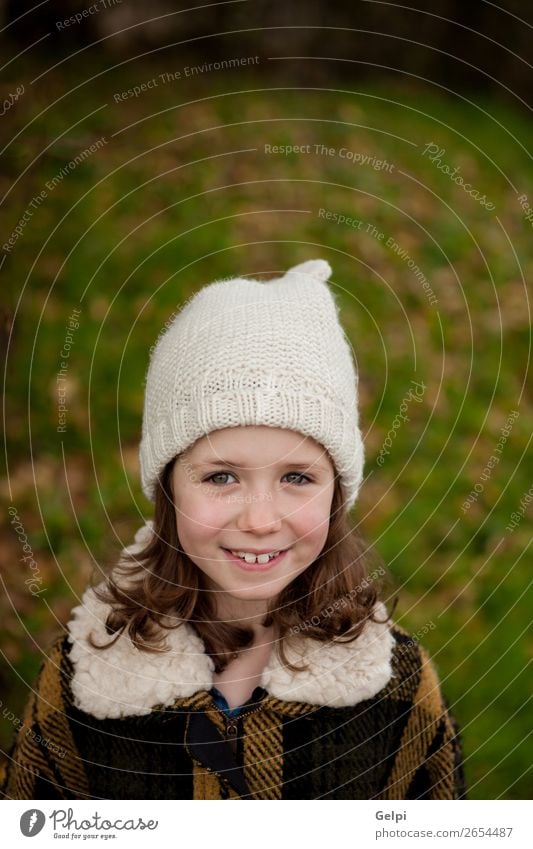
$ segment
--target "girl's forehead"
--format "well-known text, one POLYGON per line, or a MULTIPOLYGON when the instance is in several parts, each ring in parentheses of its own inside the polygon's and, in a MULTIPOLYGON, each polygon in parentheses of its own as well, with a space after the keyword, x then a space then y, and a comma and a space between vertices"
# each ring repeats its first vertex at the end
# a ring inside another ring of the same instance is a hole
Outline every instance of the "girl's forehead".
POLYGON ((297 449, 300 445, 310 449, 315 449, 317 453, 324 452, 324 447, 318 443, 311 437, 296 431, 278 427, 247 425, 216 430, 199 438, 189 450, 199 452, 226 447, 244 448, 248 447, 266 452, 283 446, 290 450, 297 449))
POLYGON ((247 425, 227 428, 214 431, 201 437, 180 456, 184 459, 199 461, 224 461, 232 464, 245 466, 252 462, 257 466, 258 459, 267 462, 276 462, 283 458, 290 462, 318 462, 322 457, 327 466, 330 462, 329 454, 326 449, 311 437, 296 431, 278 427, 247 425))

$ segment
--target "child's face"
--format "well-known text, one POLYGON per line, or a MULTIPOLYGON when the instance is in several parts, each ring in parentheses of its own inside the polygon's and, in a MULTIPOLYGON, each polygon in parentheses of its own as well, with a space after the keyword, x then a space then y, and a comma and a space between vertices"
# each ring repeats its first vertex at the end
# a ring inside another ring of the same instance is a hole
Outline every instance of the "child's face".
POLYGON ((182 548, 207 578, 207 586, 242 601, 265 601, 276 595, 319 557, 327 537, 334 486, 334 468, 326 450, 311 438, 290 430, 265 426, 238 426, 215 431, 200 439, 186 452, 178 457, 171 472, 178 534, 182 548), (287 550, 269 564, 247 563, 230 554, 229 550, 244 552, 273 552, 287 550))

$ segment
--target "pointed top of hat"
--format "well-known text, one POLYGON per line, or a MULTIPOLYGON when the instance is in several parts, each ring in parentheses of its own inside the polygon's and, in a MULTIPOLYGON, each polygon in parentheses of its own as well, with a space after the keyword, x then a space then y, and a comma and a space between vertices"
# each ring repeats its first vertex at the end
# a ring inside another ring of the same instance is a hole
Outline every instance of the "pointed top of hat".
POLYGON ((327 261, 320 259, 312 259, 299 264, 288 270, 284 276, 286 278, 293 276, 299 276, 310 277, 323 282, 327 281, 331 275, 332 271, 331 267, 327 261))

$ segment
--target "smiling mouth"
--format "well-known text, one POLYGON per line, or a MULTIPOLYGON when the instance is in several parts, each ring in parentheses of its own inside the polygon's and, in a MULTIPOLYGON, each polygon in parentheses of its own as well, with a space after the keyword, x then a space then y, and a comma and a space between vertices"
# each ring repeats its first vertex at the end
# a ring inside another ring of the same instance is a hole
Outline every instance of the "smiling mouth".
POLYGON ((289 549, 282 550, 278 550, 275 556, 273 557, 268 556, 268 559, 265 559, 266 555, 259 555, 260 560, 253 556, 246 559, 235 554, 230 550, 222 547, 222 549, 228 558, 242 568, 248 570, 258 571, 265 570, 275 565, 282 560, 289 549))

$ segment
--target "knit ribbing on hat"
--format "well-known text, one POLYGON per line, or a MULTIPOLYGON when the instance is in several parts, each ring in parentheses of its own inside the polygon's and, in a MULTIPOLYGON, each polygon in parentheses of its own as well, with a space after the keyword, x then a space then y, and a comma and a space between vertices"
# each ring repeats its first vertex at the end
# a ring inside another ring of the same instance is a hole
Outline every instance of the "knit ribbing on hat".
POLYGON ((332 272, 328 263, 315 259, 292 268, 282 277, 267 281, 242 278, 225 279, 203 287, 182 309, 153 349, 147 376, 140 457, 142 488, 147 497, 154 500, 157 478, 168 462, 210 432, 228 427, 258 425, 286 428, 312 438, 328 449, 345 495, 345 509, 349 510, 355 502, 363 475, 364 449, 358 425, 357 377, 350 346, 338 319, 338 308, 327 280, 332 272))

